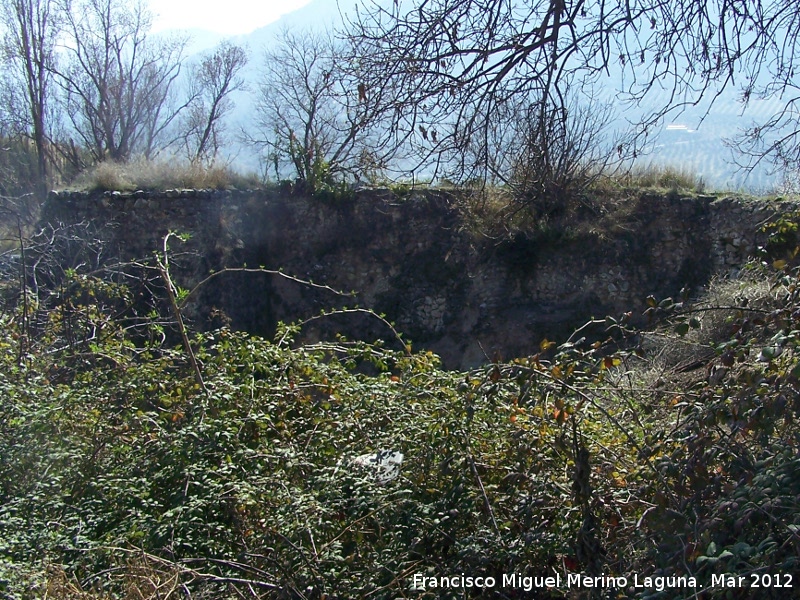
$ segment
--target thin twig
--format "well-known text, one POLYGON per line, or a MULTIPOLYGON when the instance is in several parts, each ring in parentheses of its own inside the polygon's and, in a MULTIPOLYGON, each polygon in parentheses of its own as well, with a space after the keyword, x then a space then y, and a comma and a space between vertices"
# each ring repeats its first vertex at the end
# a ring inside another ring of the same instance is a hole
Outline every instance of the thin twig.
POLYGON ((227 267, 217 271, 213 272, 198 283, 184 296, 180 304, 181 308, 185 305, 189 298, 195 294, 201 287, 213 279, 223 274, 235 272, 252 273, 258 273, 278 276, 303 285, 317 289, 328 291, 334 294, 342 296, 355 296, 352 292, 348 293, 337 290, 327 285, 319 284, 290 275, 280 271, 263 268, 231 267, 227 267))
POLYGON ((364 314, 377 319, 387 327, 402 346, 406 353, 409 353, 409 348, 407 343, 403 340, 401 335, 387 319, 370 309, 364 308, 346 308, 333 310, 322 314, 313 316, 300 322, 299 325, 301 327, 313 321, 320 319, 343 314, 364 314))
POLYGON ((172 281, 169 271, 169 257, 168 242, 170 237, 174 235, 171 231, 165 237, 163 241, 163 257, 157 258, 157 265, 164 281, 173 317, 176 321, 183 343, 186 352, 193 370, 196 381, 208 399, 211 395, 206 386, 195 354, 191 346, 186 327, 182 315, 181 307, 177 301, 175 284, 172 281))
POLYGON ((501 544, 505 545, 500 531, 495 518, 494 513, 475 463, 474 459, 471 454, 469 457, 472 471, 475 476, 480 488, 488 514, 489 514, 493 527, 501 544))

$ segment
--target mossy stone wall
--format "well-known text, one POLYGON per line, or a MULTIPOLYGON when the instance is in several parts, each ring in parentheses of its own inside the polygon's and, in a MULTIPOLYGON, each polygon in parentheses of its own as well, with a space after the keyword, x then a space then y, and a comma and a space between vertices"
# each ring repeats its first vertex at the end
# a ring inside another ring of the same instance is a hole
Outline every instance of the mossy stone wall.
MULTIPOLYGON (((331 307, 357 304, 387 315, 416 346, 439 352, 448 368, 476 366, 497 354, 505 358, 534 352, 542 338, 560 339, 592 316, 641 314, 646 296, 673 296, 686 286, 696 292, 717 272, 735 272, 760 244, 758 226, 779 212, 795 208, 797 204, 740 198, 646 192, 556 237, 522 233, 504 240, 488 239, 470 231, 460 213, 458 197, 440 190, 415 191, 399 199, 388 189, 364 189, 345 200, 331 202, 266 190, 233 191, 173 190, 156 193, 51 193, 43 210, 43 220, 52 223, 94 222, 111 255, 124 260, 152 255, 169 231, 192 234, 187 243, 172 242, 176 279, 187 289, 214 269, 263 266, 346 291, 356 291, 357 299, 346 299, 278 277, 248 273, 231 273, 215 278, 189 308, 189 315, 199 325, 212 326, 212 314, 226 314, 233 327, 271 336, 278 321, 302 320, 331 307)), ((313 321, 305 330, 309 338, 330 337, 337 330, 352 338, 388 338, 388 332, 378 320, 352 314, 313 321)))

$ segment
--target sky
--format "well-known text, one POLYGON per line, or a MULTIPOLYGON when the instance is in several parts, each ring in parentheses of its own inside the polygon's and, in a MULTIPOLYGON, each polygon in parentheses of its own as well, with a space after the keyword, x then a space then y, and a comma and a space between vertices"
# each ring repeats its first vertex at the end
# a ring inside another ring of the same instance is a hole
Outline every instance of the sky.
POLYGON ((228 35, 245 34, 279 19, 283 15, 296 10, 309 3, 310 0, 149 0, 150 7, 155 16, 153 33, 169 29, 189 29, 198 28, 228 35))

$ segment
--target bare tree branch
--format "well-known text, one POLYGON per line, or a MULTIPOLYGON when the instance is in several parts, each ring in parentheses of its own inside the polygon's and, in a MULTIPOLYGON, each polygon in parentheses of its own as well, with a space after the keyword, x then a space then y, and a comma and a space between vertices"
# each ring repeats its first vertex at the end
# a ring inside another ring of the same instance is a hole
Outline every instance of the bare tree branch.
POLYGON ((142 0, 136 0, 130 5, 119 0, 64 0, 66 25, 69 41, 62 49, 68 58, 66 66, 57 70, 57 80, 66 96, 67 113, 75 132, 97 161, 108 159, 124 163, 136 152, 149 158, 169 143, 167 132, 186 105, 175 102, 176 83, 180 74, 186 40, 178 38, 156 40, 147 36, 153 19, 142 0))
POLYGON ((247 136, 249 140, 264 148, 278 178, 283 178, 289 170, 298 178, 314 187, 318 184, 350 179, 375 178, 384 172, 401 147, 385 116, 394 106, 393 81, 360 68, 362 60, 359 48, 338 42, 328 34, 300 33, 284 31, 272 48, 265 53, 262 81, 258 91, 256 113, 257 134, 247 136))
POLYGON ((0 21, 4 27, 3 50, 11 76, 7 82, 12 86, 24 89, 24 93, 19 95, 22 100, 22 114, 17 113, 10 116, 21 125, 19 129, 32 138, 36 153, 36 190, 42 198, 46 191, 48 172, 49 114, 54 103, 51 95, 52 73, 55 63, 55 47, 61 24, 61 14, 54 0, 1 0, 0 5, 0 21))
MULTIPOLYGON (((723 91, 737 88, 745 100, 756 94, 773 96, 797 87, 800 18, 793 3, 783 0, 714 0, 708 3, 691 0, 632 0, 613 4, 598 0, 413 0, 388 4, 375 1, 347 24, 350 37, 362 50, 361 70, 393 79, 398 109, 391 125, 406 134, 408 141, 431 148, 427 161, 417 166, 431 169, 431 158, 448 166, 455 175, 485 174, 491 155, 491 130, 520 98, 543 98, 557 108, 564 107, 569 87, 587 91, 597 84, 616 87, 620 100, 636 105, 652 104, 648 112, 632 118, 635 136, 622 149, 631 156, 665 115, 706 101, 710 107, 723 91), (434 127, 438 133, 435 140, 428 134, 434 127)), ((786 145, 799 141, 784 135, 782 145, 750 146, 757 153, 779 159, 786 154, 786 145)), ((799 129, 789 100, 784 102, 792 117, 766 123, 765 128, 786 127, 789 132, 799 129)))
POLYGON ((213 162, 223 142, 223 118, 233 110, 233 103, 230 97, 234 92, 245 89, 245 82, 239 74, 249 60, 245 49, 230 42, 222 41, 212 53, 204 57, 192 70, 190 77, 192 84, 191 100, 184 126, 185 132, 184 142, 192 162, 207 161, 213 162))

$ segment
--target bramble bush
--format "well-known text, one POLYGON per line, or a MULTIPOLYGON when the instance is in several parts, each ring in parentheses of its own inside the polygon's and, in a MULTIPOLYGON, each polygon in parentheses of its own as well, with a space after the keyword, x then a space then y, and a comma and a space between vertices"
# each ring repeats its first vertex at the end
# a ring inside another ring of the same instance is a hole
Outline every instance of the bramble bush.
MULTIPOLYGON (((466 372, 443 371, 434 354, 340 339, 308 345, 294 343, 300 326, 282 325, 274 342, 229 329, 189 334, 189 345, 173 346, 170 321, 154 312, 145 320, 133 307, 128 287, 77 269, 65 271, 56 295, 23 300, 13 280, 4 286, 0 334, 0 596, 7 598, 166 598, 395 598, 532 597, 524 588, 410 590, 414 574, 483 576, 567 574, 694 577, 705 587, 713 574, 793 574, 800 552, 800 458, 798 451, 800 305, 795 246, 777 237, 792 219, 772 225, 770 273, 778 302, 768 309, 726 306, 725 337, 709 336, 712 357, 696 377, 648 383, 642 375, 649 364, 625 318, 596 320, 561 345, 544 339, 535 355, 466 372), (404 454, 399 476, 386 482, 354 459, 383 450, 404 454), (190 351, 202 375, 199 382, 189 357, 190 351)), ((713 321, 688 300, 655 302, 649 315, 677 340, 713 321)), ((613 590, 621 597, 694 597, 695 589, 625 589, 613 590)), ((537 589, 539 598, 590 597, 592 589, 537 589)), ((708 597, 748 597, 749 589, 706 589, 708 597)), ((770 588, 760 597, 785 597, 785 589, 770 588)))

